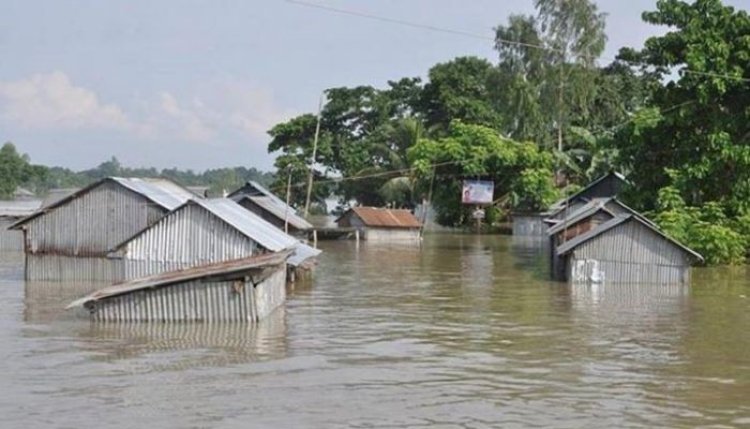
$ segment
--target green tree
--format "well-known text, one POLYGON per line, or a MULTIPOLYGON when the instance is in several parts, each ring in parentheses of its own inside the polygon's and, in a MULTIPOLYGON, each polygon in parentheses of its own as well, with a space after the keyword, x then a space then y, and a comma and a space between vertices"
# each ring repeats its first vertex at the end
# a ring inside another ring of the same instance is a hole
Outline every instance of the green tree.
POLYGON ((709 202, 718 202, 729 216, 737 216, 750 210, 750 18, 746 11, 737 11, 718 0, 699 0, 692 3, 674 0, 658 1, 656 11, 643 13, 645 22, 670 27, 666 34, 648 39, 640 52, 629 49, 622 50, 620 57, 667 82, 653 90, 651 108, 640 113, 631 124, 621 130, 616 139, 621 164, 631 171, 630 177, 641 190, 639 205, 654 209, 658 190, 667 186, 674 186, 689 206, 701 206, 709 202))
POLYGON ((423 138, 409 150, 409 156, 419 178, 424 182, 431 182, 434 173, 433 200, 439 222, 444 225, 455 226, 469 223, 470 208, 461 205, 461 192, 462 180, 480 178, 495 181, 495 199, 510 201, 513 208, 527 210, 536 210, 548 206, 557 196, 552 179, 553 160, 551 154, 540 151, 533 143, 522 143, 500 136, 498 132, 488 127, 453 121, 445 137, 434 139, 423 138))

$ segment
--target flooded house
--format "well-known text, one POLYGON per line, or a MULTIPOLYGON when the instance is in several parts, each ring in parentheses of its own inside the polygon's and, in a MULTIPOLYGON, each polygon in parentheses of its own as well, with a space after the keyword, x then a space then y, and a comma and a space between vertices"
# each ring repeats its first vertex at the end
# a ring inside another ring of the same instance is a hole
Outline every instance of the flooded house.
POLYGON ((21 231, 8 229, 21 219, 26 217, 38 210, 42 203, 40 200, 32 200, 22 200, 0 201, 0 251, 24 252, 23 235, 21 231))
POLYGON ((363 239, 370 241, 394 242, 413 241, 419 241, 421 237, 421 223, 409 210, 368 207, 352 207, 344 213, 337 219, 337 223, 340 228, 353 228, 358 230, 363 239))
POLYGON ((285 301, 288 274, 317 256, 321 252, 300 242, 227 198, 189 200, 149 227, 122 242, 110 252, 109 257, 120 262, 125 282, 98 291, 76 303, 87 308, 99 320, 153 321, 256 321, 266 316, 285 301))
POLYGON ((288 233, 288 234, 300 237, 307 237, 310 231, 314 228, 312 224, 299 215, 287 205, 279 205, 276 200, 268 196, 255 196, 243 195, 235 200, 238 204, 253 213, 259 216, 279 229, 288 233))
POLYGON ((302 266, 318 255, 320 251, 309 247, 227 198, 189 200, 149 227, 137 233, 115 246, 109 254, 110 258, 122 260, 122 265, 125 269, 124 278, 131 279, 204 265, 218 263, 287 250, 291 252, 288 262, 293 269, 302 266))
POLYGON ((25 277, 30 280, 69 281, 116 281, 121 279, 121 267, 105 256, 113 247, 154 223, 170 211, 176 208, 189 199, 197 197, 177 184, 164 179, 148 179, 109 177, 94 183, 40 209, 12 225, 11 229, 22 232, 26 259, 25 277))
POLYGON ((186 269, 166 272, 125 282, 101 289, 70 304, 68 308, 83 307, 94 321, 107 322, 241 322, 254 323, 268 316, 285 301, 286 292, 286 261, 290 251, 257 255, 235 260, 208 264, 186 269))
POLYGON ((549 224, 548 219, 562 219, 594 199, 616 197, 628 183, 622 174, 615 172, 611 172, 595 180, 579 191, 556 202, 548 210, 541 212, 515 212, 511 214, 512 221, 513 235, 526 236, 545 236, 549 224))
POLYGON ((612 284, 620 283, 637 284, 685 284, 689 282, 691 265, 703 261, 702 256, 664 234, 652 223, 640 215, 628 212, 613 214, 600 206, 582 210, 573 218, 568 220, 566 229, 560 224, 550 229, 550 233, 556 236, 553 248, 553 275, 557 280, 575 283, 612 284))

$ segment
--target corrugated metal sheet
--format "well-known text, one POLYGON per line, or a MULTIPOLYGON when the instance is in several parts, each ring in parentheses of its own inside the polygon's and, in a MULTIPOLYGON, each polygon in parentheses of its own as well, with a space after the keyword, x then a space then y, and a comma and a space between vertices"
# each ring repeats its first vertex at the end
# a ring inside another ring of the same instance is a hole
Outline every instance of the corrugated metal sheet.
MULTIPOLYGON (((623 224, 634 225, 641 225, 639 226, 632 226, 626 230, 633 232, 633 235, 625 238, 622 244, 645 243, 657 243, 662 244, 670 248, 677 248, 683 252, 688 254, 697 261, 703 261, 702 256, 671 238, 665 235, 651 224, 642 220, 640 216, 626 215, 616 217, 602 224, 595 229, 579 236, 563 244, 557 248, 557 254, 563 255, 573 250, 587 242, 623 224), (648 231, 643 241, 637 241, 642 237, 642 231, 648 231)), ((616 231, 621 235, 622 228, 616 231)), ((633 246, 625 246, 626 250, 633 246)), ((648 262, 648 260, 643 260, 643 262, 648 262)))
POLYGON ((26 269, 25 276, 28 281, 49 281, 70 283, 77 282, 103 282, 112 283, 124 280, 124 268, 122 260, 110 259, 103 257, 80 257, 55 254, 26 254, 26 269))
POLYGON ((579 222, 591 217, 597 213, 601 212, 606 214, 610 218, 615 217, 615 214, 610 211, 606 206, 608 199, 595 199, 586 204, 570 214, 555 225, 549 228, 547 232, 548 235, 553 235, 573 226, 579 222))
POLYGON ((312 247, 303 243, 299 242, 294 248, 294 252, 287 260, 288 264, 294 267, 298 267, 306 262, 311 259, 316 257, 322 253, 321 250, 312 247))
POLYGON ((71 304, 70 307, 83 305, 89 302, 142 290, 170 285, 198 279, 210 279, 218 276, 224 278, 233 275, 240 275, 231 278, 240 278, 250 271, 283 264, 291 252, 279 252, 281 253, 269 254, 204 265, 183 270, 167 272, 128 281, 101 289, 71 304))
POLYGON ((297 240, 274 227, 273 225, 245 209, 230 199, 221 198, 217 199, 196 200, 195 202, 237 229, 248 237, 260 244, 262 247, 275 252, 295 247, 297 240))
POLYGON ((113 256, 122 256, 129 261, 126 267, 126 278, 130 279, 172 270, 243 258, 256 254, 260 251, 257 242, 225 221, 212 211, 197 203, 188 203, 170 214, 118 247, 113 256))
POLYGON ((194 194, 176 184, 165 179, 149 179, 109 177, 101 180, 48 205, 44 205, 41 209, 18 222, 14 227, 19 227, 41 216, 49 213, 62 206, 79 199, 87 194, 104 186, 108 186, 111 188, 113 184, 133 192, 146 199, 155 205, 167 211, 172 210, 192 198, 198 198, 194 194))
POLYGON ((370 227, 403 228, 418 228, 422 225, 409 210, 368 207, 353 207, 339 218, 339 226, 348 226, 348 218, 354 215, 360 219, 365 226, 370 227))
POLYGON ((624 218, 616 218, 599 227, 605 229, 580 242, 566 253, 564 246, 594 232, 584 234, 558 248, 558 254, 567 254, 567 278, 575 282, 625 283, 672 283, 681 284, 689 281, 689 267, 694 255, 665 237, 646 223, 642 222, 636 217, 630 216, 624 218))
POLYGON ((229 194, 229 198, 238 201, 245 196, 265 196, 272 200, 274 203, 283 208, 288 208, 290 212, 296 213, 296 211, 293 207, 289 206, 281 199, 269 190, 257 182, 255 181, 248 181, 243 187, 229 194))
POLYGON ((23 234, 21 231, 13 230, 8 230, 8 227, 14 223, 14 219, 0 217, 0 251, 11 252, 23 252, 23 234))
POLYGON ((286 295, 286 272, 284 261, 286 254, 276 254, 269 256, 198 268, 176 273, 169 273, 102 289, 73 303, 69 307, 84 306, 89 310, 94 320, 123 322, 146 321, 154 322, 211 321, 254 322, 263 318, 284 302, 286 295))
POLYGON ((263 196, 246 196, 237 201, 242 205, 243 200, 249 200, 266 212, 272 215, 279 220, 283 224, 286 220, 290 226, 300 230, 305 230, 312 229, 314 226, 293 211, 289 211, 283 206, 278 205, 271 197, 263 196))
POLYGON ((512 215, 512 234, 515 236, 544 236, 547 229, 547 225, 544 221, 545 214, 537 213, 517 213, 512 215))
MULTIPOLYGON (((31 217, 21 222, 26 230, 27 253, 45 253, 75 256, 103 256, 114 246, 161 218, 165 212, 165 208, 111 180, 100 182, 96 187, 80 193, 64 202, 59 202, 51 207, 43 209, 31 217)), ((14 227, 19 227, 19 222, 14 227)))
POLYGON ((144 196, 159 205, 169 210, 173 210, 183 204, 189 199, 200 198, 188 190, 166 179, 148 178, 126 178, 112 177, 111 179, 124 186, 144 196))
POLYGON ((556 211, 576 201, 581 200, 587 201, 596 198, 615 197, 627 183, 627 179, 621 173, 615 172, 610 172, 588 184, 588 185, 576 193, 566 198, 561 199, 551 206, 551 211, 556 211))
POLYGON ((6 201, 0 201, 0 217, 14 218, 16 219, 28 216, 40 208, 42 203, 40 200, 18 200, 6 201))

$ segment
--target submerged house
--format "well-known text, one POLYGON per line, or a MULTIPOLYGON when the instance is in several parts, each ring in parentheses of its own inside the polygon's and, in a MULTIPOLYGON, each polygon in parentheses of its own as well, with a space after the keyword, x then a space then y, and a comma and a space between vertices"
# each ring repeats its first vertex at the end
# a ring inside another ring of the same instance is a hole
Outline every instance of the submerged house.
POLYGON ((40 200, 14 200, 10 201, 0 201, 0 251, 10 251, 21 252, 24 250, 23 239, 23 234, 21 231, 7 229, 12 225, 21 219, 28 216, 38 210, 42 203, 40 200))
POLYGON ((515 212, 511 214, 513 225, 513 235, 530 236, 543 236, 547 233, 548 219, 561 219, 585 205, 590 201, 595 199, 616 197, 627 185, 627 181, 621 173, 611 172, 592 182, 574 194, 555 202, 546 212, 515 212))
POLYGON ((183 269, 241 259, 265 254, 289 251, 290 255, 287 262, 293 269, 302 266, 321 253, 279 230, 259 217, 246 210, 229 198, 189 200, 153 224, 118 244, 109 254, 110 258, 121 260, 124 268, 123 279, 133 279, 183 269))
POLYGON ((96 320, 137 321, 256 321, 266 316, 285 301, 287 277, 295 268, 307 263, 320 253, 283 232, 227 198, 189 200, 150 226, 117 245, 108 256, 114 260, 119 260, 125 282, 98 291, 73 304, 85 306, 96 320))
POLYGON ((356 228, 362 235, 363 239, 371 241, 418 241, 421 237, 421 224, 409 210, 368 207, 353 207, 348 210, 337 219, 338 226, 344 228, 356 228))
POLYGON ((553 276, 558 280, 579 283, 622 283, 685 284, 689 282, 691 265, 704 260, 700 255, 664 234, 652 223, 640 215, 633 213, 618 213, 614 215, 602 206, 583 209, 568 221, 566 230, 559 224, 549 230, 554 240, 552 260, 553 276))
POLYGON ((70 304, 68 308, 84 307, 94 321, 115 322, 240 322, 253 323, 263 319, 285 301, 285 262, 290 252, 277 252, 159 274, 126 282, 101 289, 70 304))
POLYGON ((253 196, 243 195, 235 200, 241 206, 272 224, 281 230, 286 230, 287 233, 296 236, 307 236, 308 232, 314 228, 312 224, 300 216, 285 204, 283 206, 278 204, 273 198, 266 196, 253 196))
POLYGON ((254 213, 278 228, 292 235, 300 237, 305 237, 315 228, 312 224, 298 214, 296 210, 266 188, 254 181, 248 181, 243 187, 231 193, 228 197, 236 202, 246 209, 254 213))
POLYGON ((170 211, 196 196, 173 182, 163 179, 148 179, 111 177, 103 179, 46 206, 12 225, 12 229, 22 232, 26 259, 26 279, 31 280, 74 281, 121 281, 122 267, 106 257, 113 247, 154 223, 170 211))

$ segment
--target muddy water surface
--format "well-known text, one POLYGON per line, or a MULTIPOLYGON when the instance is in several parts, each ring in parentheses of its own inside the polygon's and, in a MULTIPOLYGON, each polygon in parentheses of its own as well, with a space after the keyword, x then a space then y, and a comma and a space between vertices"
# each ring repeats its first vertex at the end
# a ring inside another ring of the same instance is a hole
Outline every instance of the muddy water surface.
POLYGON ((544 259, 536 244, 506 237, 430 235, 421 247, 363 245, 357 249, 353 242, 323 242, 324 253, 312 282, 299 284, 290 292, 286 306, 258 326, 181 324, 174 325, 92 324, 62 310, 64 306, 96 285, 25 284, 22 278, 23 261, 18 255, 4 254, 0 256, 0 414, 1 428, 128 427, 267 428, 408 427, 452 428, 497 427, 750 427, 750 276, 745 268, 696 269, 691 287, 612 287, 570 286, 547 281, 544 259))

